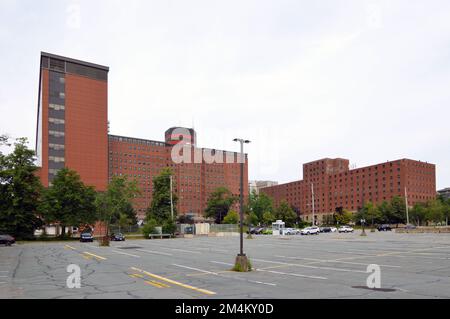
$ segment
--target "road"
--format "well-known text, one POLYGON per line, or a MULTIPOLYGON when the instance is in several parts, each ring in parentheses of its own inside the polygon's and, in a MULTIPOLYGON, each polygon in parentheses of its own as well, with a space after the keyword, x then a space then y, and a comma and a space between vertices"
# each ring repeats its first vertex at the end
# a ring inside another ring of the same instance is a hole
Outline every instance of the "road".
POLYGON ((360 237, 359 233, 351 234, 321 234, 317 236, 290 236, 284 237, 258 236, 252 240, 245 240, 245 250, 256 270, 249 273, 238 273, 230 271, 239 247, 239 237, 222 238, 202 237, 190 239, 138 240, 111 243, 111 247, 99 247, 97 243, 62 242, 48 243, 29 243, 0 248, 0 298, 42 298, 47 299, 72 298, 76 299, 119 298, 193 299, 214 298, 232 299, 239 298, 406 298, 450 298, 450 234, 402 234, 378 233, 368 233, 368 237, 360 237), (367 268, 372 263, 381 267, 381 290, 371 290, 366 288, 367 268), (66 282, 68 277, 67 266, 72 264, 78 265, 81 270, 81 288, 68 289, 66 282))

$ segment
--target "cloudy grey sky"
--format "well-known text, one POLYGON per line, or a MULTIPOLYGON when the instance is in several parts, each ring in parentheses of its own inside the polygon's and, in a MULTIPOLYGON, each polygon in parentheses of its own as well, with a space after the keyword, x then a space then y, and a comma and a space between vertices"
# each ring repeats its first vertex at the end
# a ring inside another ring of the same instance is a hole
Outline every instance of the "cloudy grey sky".
POLYGON ((27 136, 34 146, 35 134, 40 50, 109 66, 109 114, 111 133, 163 141, 163 132, 173 125, 194 126, 197 131, 199 146, 237 151, 238 145, 230 141, 236 136, 253 140, 247 149, 250 159, 250 178, 275 180, 285 182, 301 178, 301 163, 325 157, 345 157, 358 167, 401 158, 411 158, 437 164, 437 188, 450 187, 450 2, 446 0, 391 0, 245 1, 139 1, 135 0, 71 1, 0 0, 0 133, 7 133, 14 137, 27 136))

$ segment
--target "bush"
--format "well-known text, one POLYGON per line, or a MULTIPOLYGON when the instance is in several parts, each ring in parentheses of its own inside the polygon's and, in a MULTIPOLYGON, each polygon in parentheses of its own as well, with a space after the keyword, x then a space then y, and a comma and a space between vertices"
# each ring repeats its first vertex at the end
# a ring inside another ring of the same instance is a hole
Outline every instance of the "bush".
POLYGON ((171 221, 167 221, 163 224, 162 228, 162 232, 166 234, 174 234, 177 228, 175 223, 171 221))
POLYGON ((145 237, 148 238, 150 234, 152 234, 156 233, 155 228, 157 225, 156 221, 154 220, 149 220, 142 228, 141 230, 145 237))
POLYGON ((224 218, 223 220, 223 224, 238 224, 240 219, 240 218, 238 213, 234 211, 230 211, 224 218))

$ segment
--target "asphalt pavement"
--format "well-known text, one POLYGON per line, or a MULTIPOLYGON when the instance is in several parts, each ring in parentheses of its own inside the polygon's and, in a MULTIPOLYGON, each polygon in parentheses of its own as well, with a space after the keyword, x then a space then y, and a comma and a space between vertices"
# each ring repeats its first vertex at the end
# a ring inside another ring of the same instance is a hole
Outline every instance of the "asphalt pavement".
POLYGON ((368 237, 361 237, 358 232, 354 234, 342 234, 332 233, 315 236, 256 236, 251 240, 244 239, 244 249, 255 269, 248 273, 237 273, 230 270, 239 251, 239 237, 201 237, 189 239, 129 240, 123 242, 112 242, 110 247, 99 247, 97 243, 66 242, 17 244, 11 247, 0 247, 0 298, 33 298, 56 299, 62 298, 87 299, 107 298, 112 299, 140 298, 175 299, 220 298, 226 299, 296 298, 450 298, 450 234, 397 234, 393 232, 379 233, 368 233, 368 237), (378 265, 380 269, 381 289, 368 289, 367 282, 369 265, 378 265), (69 288, 77 273, 67 272, 69 264, 80 268, 80 288, 69 288))

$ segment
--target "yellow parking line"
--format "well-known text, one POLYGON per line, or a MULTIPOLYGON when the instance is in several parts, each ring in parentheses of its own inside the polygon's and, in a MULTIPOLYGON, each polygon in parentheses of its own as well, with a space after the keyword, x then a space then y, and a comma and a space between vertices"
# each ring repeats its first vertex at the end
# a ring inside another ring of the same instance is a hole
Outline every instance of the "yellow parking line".
POLYGON ((65 245, 65 248, 73 250, 75 250, 77 249, 69 245, 65 245))
POLYGON ((144 276, 140 274, 132 274, 128 276, 131 276, 129 277, 138 278, 143 278, 144 276))
POLYGON ((96 255, 88 252, 86 252, 82 253, 96 258, 102 260, 106 260, 107 258, 96 255))
POLYGON ((145 283, 150 285, 161 289, 161 288, 165 288, 163 286, 156 282, 152 281, 145 281, 145 283))
POLYGON ((205 294, 210 295, 214 295, 217 293, 208 290, 195 287, 185 284, 166 278, 155 274, 153 274, 135 267, 131 267, 131 269, 145 274, 156 279, 170 283, 181 287, 199 292, 205 294))

